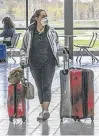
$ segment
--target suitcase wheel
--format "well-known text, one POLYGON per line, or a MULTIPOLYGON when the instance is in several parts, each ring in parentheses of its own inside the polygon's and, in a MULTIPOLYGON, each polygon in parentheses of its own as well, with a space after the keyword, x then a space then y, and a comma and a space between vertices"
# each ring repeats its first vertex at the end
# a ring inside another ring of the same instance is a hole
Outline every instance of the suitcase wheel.
POLYGON ((73 118, 76 123, 77 119, 77 118, 75 117, 73 118))
POLYGON ((94 117, 91 117, 91 121, 93 122, 94 121, 94 117))
POLYGON ((0 60, 0 62, 6 62, 6 60, 4 59, 2 60, 0 60))
POLYGON ((63 119, 61 119, 61 122, 63 122, 63 119))
POLYGON ((80 119, 78 119, 78 122, 80 122, 80 119))
POLYGON ((63 122, 63 117, 59 118, 61 119, 61 122, 63 122))
POLYGON ((26 117, 22 117, 22 121, 25 122, 26 121, 26 117))
POLYGON ((12 122, 13 122, 13 117, 9 117, 9 121, 12 122))

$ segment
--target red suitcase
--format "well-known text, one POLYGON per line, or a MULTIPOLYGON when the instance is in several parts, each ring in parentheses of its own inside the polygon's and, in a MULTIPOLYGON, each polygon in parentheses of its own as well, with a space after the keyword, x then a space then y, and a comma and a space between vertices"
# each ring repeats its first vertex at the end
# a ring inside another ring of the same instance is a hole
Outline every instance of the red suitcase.
POLYGON ((71 116, 75 118, 74 119, 77 117, 78 117, 82 118, 83 116, 83 111, 82 113, 83 109, 82 104, 82 98, 81 100, 82 96, 82 74, 80 69, 79 71, 74 69, 69 71, 70 77, 70 86, 71 98, 72 108, 72 112, 71 116))
POLYGON ((26 118, 26 102, 24 94, 25 96, 24 91, 24 90, 22 86, 23 85, 19 83, 17 84, 9 84, 8 89, 8 97, 7 104, 8 110, 9 120, 12 122, 14 118, 22 118, 22 121, 25 122, 26 118))
POLYGON ((69 65, 68 54, 69 53, 65 52, 64 59, 64 69, 60 71, 60 84, 61 92, 60 109, 60 118, 62 122, 63 118, 73 118, 76 122, 77 118, 79 120, 85 118, 91 118, 92 122, 94 118, 94 75, 93 71, 89 69, 75 68, 69 68, 69 65), (66 70, 66 66, 65 62, 67 62, 67 68, 66 70))
POLYGON ((91 118, 92 122, 94 118, 94 75, 92 70, 82 69, 73 69, 71 70, 70 71, 70 78, 71 94, 72 110, 72 116, 76 121, 76 119, 91 118))
POLYGON ((88 108, 88 116, 89 116, 93 117, 91 118, 94 119, 94 75, 93 71, 88 71, 88 101, 87 102, 88 106, 87 104, 88 108))

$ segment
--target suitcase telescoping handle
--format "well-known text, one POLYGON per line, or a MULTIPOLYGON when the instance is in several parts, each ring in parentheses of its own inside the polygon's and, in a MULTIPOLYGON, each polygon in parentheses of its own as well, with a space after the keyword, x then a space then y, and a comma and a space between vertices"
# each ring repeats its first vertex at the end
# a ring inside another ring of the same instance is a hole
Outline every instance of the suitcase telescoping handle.
POLYGON ((66 47, 64 47, 63 50, 63 56, 64 68, 64 72, 65 74, 65 70, 68 69, 69 69, 69 49, 66 47))
POLYGON ((17 95, 16 97, 17 93, 16 95, 17 91, 17 84, 14 84, 14 116, 17 117, 17 95))

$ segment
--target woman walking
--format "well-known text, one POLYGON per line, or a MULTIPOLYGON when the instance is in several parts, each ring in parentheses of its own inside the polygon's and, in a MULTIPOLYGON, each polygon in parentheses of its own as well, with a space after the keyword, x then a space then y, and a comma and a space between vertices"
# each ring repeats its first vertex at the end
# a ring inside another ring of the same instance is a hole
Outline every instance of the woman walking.
POLYGON ((48 19, 47 14, 45 10, 40 9, 38 10, 37 10, 33 16, 34 16, 33 20, 33 24, 32 21, 23 39, 23 42, 22 47, 20 53, 21 57, 20 64, 26 66, 28 61, 32 75, 35 81, 38 91, 39 100, 42 108, 42 110, 41 112, 37 118, 37 120, 47 120, 50 116, 49 110, 49 106, 51 101, 51 89, 52 81, 54 76, 55 70, 55 66, 59 64, 59 62, 57 54, 58 50, 59 50, 60 44, 58 40, 58 36, 55 30, 48 25, 48 19))

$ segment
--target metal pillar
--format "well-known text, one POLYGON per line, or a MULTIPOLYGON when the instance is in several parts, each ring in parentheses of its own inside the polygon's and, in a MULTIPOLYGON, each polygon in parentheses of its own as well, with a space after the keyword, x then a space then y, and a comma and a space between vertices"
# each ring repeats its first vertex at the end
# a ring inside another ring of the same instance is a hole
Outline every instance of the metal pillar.
POLYGON ((28 26, 28 0, 26 0, 26 29, 28 26))
MULTIPOLYGON (((64 29, 65 27, 64 34, 67 35, 73 35, 73 0, 64 0, 64 29)), ((70 54, 69 58, 73 60, 73 37, 71 37, 69 43, 69 48, 70 54)), ((65 37, 65 45, 67 45, 67 40, 65 37)))

